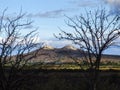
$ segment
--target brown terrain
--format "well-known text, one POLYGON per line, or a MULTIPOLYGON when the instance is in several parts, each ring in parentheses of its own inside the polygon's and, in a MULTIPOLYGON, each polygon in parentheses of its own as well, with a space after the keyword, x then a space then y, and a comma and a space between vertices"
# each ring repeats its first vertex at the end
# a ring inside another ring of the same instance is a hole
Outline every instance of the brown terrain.
MULTIPOLYGON (((80 50, 70 45, 65 46, 61 48, 54 48, 50 46, 46 46, 48 45, 45 46, 39 51, 37 56, 31 61, 33 62, 37 62, 52 63, 69 63, 73 62, 71 63, 75 62, 75 58, 79 60, 81 56, 80 54, 80 50)), ((120 63, 120 56, 116 55, 103 55, 102 57, 102 61, 106 61, 117 62, 119 61, 120 63)))

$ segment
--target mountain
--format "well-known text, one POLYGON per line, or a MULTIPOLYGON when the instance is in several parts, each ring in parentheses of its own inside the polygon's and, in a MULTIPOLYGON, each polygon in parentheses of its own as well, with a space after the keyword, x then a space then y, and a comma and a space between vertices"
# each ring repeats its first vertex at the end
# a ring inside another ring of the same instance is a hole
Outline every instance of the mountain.
MULTIPOLYGON (((38 55, 31 61, 35 62, 39 62, 52 63, 52 62, 59 63, 71 63, 72 61, 72 63, 76 61, 74 61, 75 59, 73 58, 77 58, 78 60, 83 56, 80 54, 80 50, 70 45, 65 46, 61 48, 54 48, 51 46, 45 45, 47 46, 45 46, 41 49, 40 50, 38 53, 38 55)), ((120 61, 120 56, 114 55, 106 55, 104 54, 102 58, 103 61, 120 61)))
POLYGON ((54 49, 52 46, 46 45, 42 47, 44 48, 42 49, 50 50, 54 49))
POLYGON ((62 48, 60 49, 67 50, 76 50, 78 49, 71 45, 67 45, 62 48))

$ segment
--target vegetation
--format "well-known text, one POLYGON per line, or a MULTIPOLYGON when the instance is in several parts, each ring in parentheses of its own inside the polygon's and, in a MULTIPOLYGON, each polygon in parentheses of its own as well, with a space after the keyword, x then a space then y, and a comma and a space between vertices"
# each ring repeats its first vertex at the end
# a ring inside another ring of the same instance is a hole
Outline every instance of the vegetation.
POLYGON ((41 44, 39 43, 35 43, 33 38, 35 34, 35 30, 34 30, 29 33, 25 35, 21 35, 20 30, 25 29, 25 27, 31 25, 32 23, 32 22, 25 19, 24 18, 25 14, 23 14, 20 12, 17 16, 13 18, 7 17, 5 15, 6 10, 4 10, 0 18, 0 37, 2 37, 1 41, 0 42, 0 90, 17 90, 23 87, 22 85, 21 87, 22 81, 23 81, 25 77, 23 77, 21 78, 19 74, 23 70, 27 63, 28 62, 37 55, 39 48, 40 50, 41 44), (33 49, 34 50, 37 49, 36 52, 30 53, 33 49))
MULTIPOLYGON (((82 14, 80 17, 76 17, 76 20, 73 19, 68 17, 68 19, 71 21, 66 24, 71 27, 75 30, 76 34, 64 32, 63 30, 59 35, 58 39, 65 39, 73 41, 75 45, 76 44, 80 46, 79 52, 80 56, 80 60, 79 60, 75 57, 73 57, 75 53, 78 54, 78 52, 72 52, 72 50, 65 51, 65 47, 63 51, 61 50, 58 52, 61 58, 57 61, 50 63, 38 62, 36 59, 36 63, 30 60, 35 60, 37 56, 41 55, 40 51, 42 47, 43 44, 34 42, 34 35, 36 35, 34 30, 29 33, 25 35, 21 35, 20 30, 23 29, 32 24, 32 22, 25 19, 24 18, 25 14, 21 14, 21 11, 17 16, 13 18, 5 17, 5 14, 6 10, 3 12, 0 18, 0 30, 1 34, 0 34, 3 38, 0 42, 0 90, 119 90, 120 86, 119 87, 120 79, 120 61, 115 62, 111 61, 101 61, 102 56, 103 56, 102 52, 111 46, 116 44, 114 41, 119 37, 120 33, 119 31, 120 27, 119 16, 114 16, 110 17, 113 20, 109 21, 109 16, 107 15, 105 10, 104 9, 99 11, 99 10, 95 11, 93 18, 92 16, 92 12, 88 12, 86 13, 87 17, 83 17, 82 14), (64 57, 63 54, 68 54, 69 51, 71 53, 65 57, 66 60, 69 55, 74 61, 74 63, 61 63, 57 62, 63 59, 64 61, 64 57), (14 52, 16 52, 15 56, 14 52)), ((47 54, 49 59, 51 58, 49 57, 56 58, 48 54, 47 50, 44 54, 47 54)), ((52 52, 53 55, 57 55, 55 56, 59 58, 57 54, 54 52, 52 52)), ((49 48, 51 49, 54 51, 53 48, 49 48)), ((49 53, 52 53, 51 52, 49 49, 49 53)), ((44 49, 47 49, 45 46, 44 49)), ((39 58, 40 60, 43 58, 39 58)), ((74 49, 75 51, 75 48, 71 48, 74 49)))
MULTIPOLYGON (((52 63, 47 64, 43 64, 36 62, 37 63, 32 64, 34 63, 28 63, 25 68, 25 69, 29 69, 29 70, 33 69, 37 69, 52 70, 68 70, 66 69, 71 70, 87 70, 88 68, 88 67, 84 65, 84 62, 80 62, 82 63, 80 64, 85 66, 81 68, 78 64, 70 63, 55 64, 50 64, 52 63)), ((100 65, 100 70, 120 70, 120 62, 117 62, 107 61, 105 62, 101 62, 100 65)))
MULTIPOLYGON (((88 77, 88 81, 90 85, 89 90, 97 90, 97 82, 99 78, 99 72, 101 60, 103 52, 103 51, 112 46, 116 45, 115 40, 117 40, 120 36, 120 22, 119 15, 116 15, 110 16, 106 10, 104 9, 99 10, 99 9, 94 12, 90 11, 91 12, 86 12, 86 14, 84 15, 77 16, 74 18, 66 17, 70 20, 67 23, 68 26, 73 30, 72 32, 68 32, 64 30, 61 30, 61 34, 60 32, 58 36, 55 36, 60 39, 65 39, 71 41, 75 44, 79 46, 80 51, 79 52, 81 56, 81 59, 85 62, 84 65, 91 71, 92 69, 93 73, 91 73, 90 77, 86 76, 88 77)), ((81 64, 78 60, 74 59, 79 65, 80 67, 84 69, 81 64)))
MULTIPOLYGON (((20 89, 21 90, 35 90, 33 89, 38 90, 54 90, 58 89, 59 90, 89 90, 89 84, 87 79, 84 75, 90 74, 86 71, 72 70, 39 70, 41 69, 37 70, 33 69, 34 70, 26 70, 23 72, 21 72, 23 76, 20 77, 22 77, 26 76, 26 78, 24 80, 22 85, 25 86, 20 89)), ((116 71, 112 71, 113 70, 109 71, 101 71, 100 73, 100 77, 102 77, 98 80, 97 84, 98 82, 97 90, 119 90, 120 86, 119 87, 120 79, 120 72, 116 71)))

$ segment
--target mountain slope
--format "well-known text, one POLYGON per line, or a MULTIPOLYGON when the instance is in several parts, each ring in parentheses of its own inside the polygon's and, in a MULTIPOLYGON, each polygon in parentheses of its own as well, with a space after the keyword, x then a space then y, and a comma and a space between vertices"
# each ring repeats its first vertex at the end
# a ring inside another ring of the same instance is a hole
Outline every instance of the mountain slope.
MULTIPOLYGON (((31 60, 34 62, 47 62, 45 63, 54 62, 62 62, 67 63, 70 62, 68 63, 74 62, 75 57, 76 58, 80 60, 80 58, 83 56, 80 54, 80 50, 75 48, 71 46, 66 46, 62 48, 54 48, 50 46, 48 47, 50 48, 46 47, 48 48, 44 48, 39 51, 37 56, 33 59, 31 60)), ((114 62, 112 61, 116 62, 120 61, 120 56, 114 55, 103 55, 102 57, 102 61, 111 61, 114 62)))

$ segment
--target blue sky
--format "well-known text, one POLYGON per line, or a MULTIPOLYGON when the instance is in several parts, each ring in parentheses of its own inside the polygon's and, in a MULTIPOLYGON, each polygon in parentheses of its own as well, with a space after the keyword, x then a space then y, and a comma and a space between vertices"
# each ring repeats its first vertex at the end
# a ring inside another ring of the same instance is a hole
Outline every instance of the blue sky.
MULTIPOLYGON (((53 33, 58 33, 60 31, 58 27, 64 28, 65 27, 66 27, 64 20, 66 19, 64 15, 71 17, 75 15, 77 15, 84 11, 85 11, 86 7, 88 9, 93 8, 97 8, 99 4, 99 6, 105 6, 101 0, 0 0, 0 9, 1 11, 5 9, 6 8, 8 8, 7 13, 15 15, 15 13, 19 13, 22 7, 22 12, 25 13, 27 13, 28 17, 32 19, 34 21, 33 25, 34 27, 38 27, 40 29, 38 29, 40 34, 40 38, 42 39, 46 39, 53 38, 53 33)), ((29 32, 27 31, 29 30, 25 31, 23 32, 29 32)))
MULTIPOLYGON (((60 31, 59 27, 63 29, 68 30, 68 28, 65 23, 66 17, 63 15, 66 15, 70 17, 72 17, 76 15, 79 15, 85 11, 85 9, 89 11, 89 10, 96 9, 99 7, 103 7, 107 8, 110 13, 119 13, 120 9, 120 0, 0 0, 0 12, 1 12, 6 8, 8 8, 7 13, 13 16, 20 12, 21 8, 23 13, 27 13, 27 18, 31 18, 34 21, 33 26, 34 27, 38 27, 39 36, 40 40, 46 42, 46 44, 49 44, 53 46, 58 47, 62 46, 66 44, 71 44, 71 42, 66 41, 62 41, 60 42, 55 39, 53 35, 53 33, 58 34, 60 31)), ((29 28, 28 30, 22 32, 25 33, 29 32, 29 28)))

